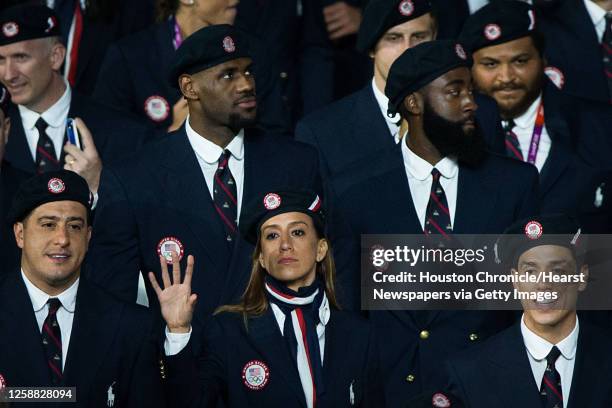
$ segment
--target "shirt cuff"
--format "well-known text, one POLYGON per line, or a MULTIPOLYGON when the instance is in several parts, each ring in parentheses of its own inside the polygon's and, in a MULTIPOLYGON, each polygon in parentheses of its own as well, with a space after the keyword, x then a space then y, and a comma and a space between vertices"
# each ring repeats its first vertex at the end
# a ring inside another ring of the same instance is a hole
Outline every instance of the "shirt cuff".
POLYGON ((165 332, 165 336, 164 349, 166 356, 173 356, 181 352, 189 342, 192 331, 191 326, 188 333, 170 333, 168 328, 166 325, 165 332))

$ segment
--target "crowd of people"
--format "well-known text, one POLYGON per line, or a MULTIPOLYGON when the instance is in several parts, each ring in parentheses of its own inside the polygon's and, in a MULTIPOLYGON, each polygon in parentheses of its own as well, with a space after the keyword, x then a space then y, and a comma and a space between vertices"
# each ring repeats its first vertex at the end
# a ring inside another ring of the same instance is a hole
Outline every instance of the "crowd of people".
POLYGON ((556 303, 524 299, 521 310, 367 310, 362 292, 362 234, 407 234, 449 238, 466 234, 498 237, 500 261, 510 274, 529 274, 532 269, 589 276, 592 261, 583 236, 612 233, 612 0, 37 0, 0 4, 0 405, 16 401, 10 387, 76 387, 76 407, 441 407, 612 408, 611 312, 577 310, 577 301, 590 282, 564 286, 556 303))

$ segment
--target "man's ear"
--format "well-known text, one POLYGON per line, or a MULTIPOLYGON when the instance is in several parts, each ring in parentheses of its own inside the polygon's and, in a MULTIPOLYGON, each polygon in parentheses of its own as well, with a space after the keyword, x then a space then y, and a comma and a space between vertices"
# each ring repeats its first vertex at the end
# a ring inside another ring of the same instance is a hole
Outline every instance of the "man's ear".
POLYGON ((198 100, 198 94, 195 89, 193 80, 191 75, 183 74, 178 78, 179 86, 181 92, 186 99, 191 100, 198 100))
POLYGON ((23 222, 16 222, 13 226, 13 230, 15 238, 17 245, 19 248, 23 249, 24 245, 24 226, 23 222))
POLYGON ((66 49, 64 45, 59 42, 55 42, 51 47, 51 52, 49 58, 50 58, 51 66, 54 71, 59 71, 64 63, 66 55, 66 49))
POLYGON ((422 98, 419 93, 412 93, 407 96, 403 101, 403 105, 407 112, 413 115, 421 115, 423 110, 422 105, 423 105, 422 98))
POLYGON ((580 273, 582 278, 580 283, 578 287, 578 291, 581 292, 585 290, 587 286, 589 277, 589 269, 588 264, 583 264, 580 269, 580 273))

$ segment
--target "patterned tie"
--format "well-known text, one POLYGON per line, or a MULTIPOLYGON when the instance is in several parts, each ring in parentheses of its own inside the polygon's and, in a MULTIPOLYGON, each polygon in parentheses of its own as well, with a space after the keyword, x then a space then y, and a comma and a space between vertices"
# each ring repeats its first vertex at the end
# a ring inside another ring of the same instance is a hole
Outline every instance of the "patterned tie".
POLYGON ((559 349, 554 345, 546 358, 547 362, 547 366, 541 383, 540 392, 542 404, 543 408, 563 408, 563 401, 561 385, 561 380, 559 372, 556 370, 555 363, 561 353, 559 349))
POLYGON ((450 216, 446 197, 443 189, 440 183, 440 172, 434 167, 431 172, 432 178, 433 180, 429 200, 426 211, 426 218, 424 232, 427 234, 440 234, 447 237, 452 231, 450 216))
POLYGON ((517 135, 511 130, 516 126, 512 119, 504 123, 503 128, 505 136, 505 140, 506 152, 507 156, 518 160, 523 161, 521 150, 517 135))
POLYGON ((236 184, 229 167, 229 160, 231 153, 229 150, 225 150, 220 157, 218 161, 218 167, 214 177, 213 190, 214 188, 213 199, 215 208, 223 223, 227 234, 226 238, 229 244, 231 244, 237 232, 237 191, 236 184))
POLYGON ((604 67, 605 73, 607 80, 609 91, 609 96, 611 104, 612 102, 612 12, 608 12, 605 17, 605 29, 602 41, 602 47, 604 67))
POLYGON ((39 174, 54 170, 60 170, 60 163, 57 158, 54 146, 52 141, 46 132, 48 125, 41 116, 36 123, 35 126, 38 132, 39 136, 36 149, 36 155, 35 159, 37 168, 39 174))
POLYGON ((50 298, 48 301, 49 308, 48 315, 43 324, 42 333, 41 332, 43 347, 47 359, 47 363, 51 373, 52 380, 54 385, 60 384, 62 380, 62 354, 61 333, 56 314, 58 309, 61 305, 60 301, 56 298, 50 298))

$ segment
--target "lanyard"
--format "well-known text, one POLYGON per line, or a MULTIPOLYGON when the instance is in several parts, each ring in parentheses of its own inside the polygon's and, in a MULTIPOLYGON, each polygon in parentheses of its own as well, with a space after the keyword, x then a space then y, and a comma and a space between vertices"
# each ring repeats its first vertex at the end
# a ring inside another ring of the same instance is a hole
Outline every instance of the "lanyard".
POLYGON ((172 19, 174 28, 174 35, 173 42, 174 48, 175 50, 179 48, 183 41, 182 35, 181 35, 179 26, 177 22, 175 17, 173 15, 172 19))
POLYGON ((527 162, 531 164, 535 164, 537 154, 541 138, 541 134, 544 126, 544 110, 543 105, 541 102, 538 108, 536 119, 531 139, 528 155, 527 162))

